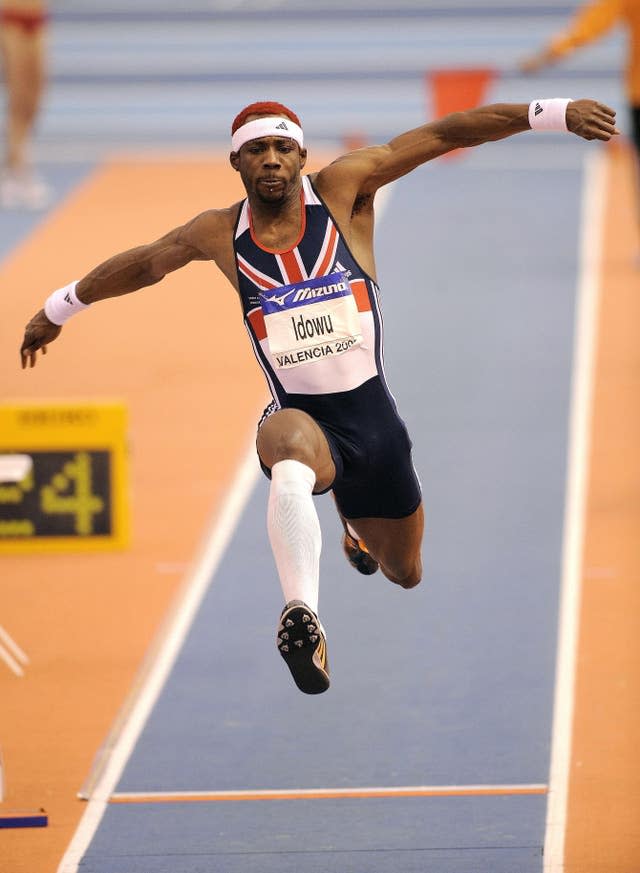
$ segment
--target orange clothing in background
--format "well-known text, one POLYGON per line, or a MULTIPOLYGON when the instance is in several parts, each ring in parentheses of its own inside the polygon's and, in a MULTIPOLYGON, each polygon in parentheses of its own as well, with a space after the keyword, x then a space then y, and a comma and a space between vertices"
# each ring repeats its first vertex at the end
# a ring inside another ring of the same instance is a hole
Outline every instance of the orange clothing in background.
POLYGON ((559 35, 551 41, 549 48, 553 56, 558 58, 589 42, 595 40, 617 24, 627 26, 629 34, 628 58, 626 76, 627 94, 632 105, 640 105, 640 0, 597 0, 583 7, 576 15, 565 32, 559 35))
POLYGON ((43 27, 47 21, 47 16, 44 12, 34 11, 30 12, 7 9, 0 9, 0 21, 3 25, 17 28, 28 34, 34 34, 43 27))
POLYGON ((3 25, 16 28, 28 34, 36 33, 45 25, 48 19, 47 3, 42 0, 0 0, 0 21, 3 25))

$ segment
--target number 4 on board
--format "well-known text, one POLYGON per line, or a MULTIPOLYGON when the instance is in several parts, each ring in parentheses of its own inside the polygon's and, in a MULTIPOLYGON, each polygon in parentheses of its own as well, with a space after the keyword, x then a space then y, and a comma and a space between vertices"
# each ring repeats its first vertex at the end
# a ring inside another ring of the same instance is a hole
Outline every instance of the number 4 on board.
POLYGON ((92 492, 92 467, 90 455, 86 452, 79 452, 74 455, 73 459, 65 463, 62 471, 52 477, 49 484, 43 486, 40 491, 40 500, 43 513, 52 514, 72 514, 75 519, 75 530, 78 535, 91 535, 93 531, 93 516, 105 509, 103 500, 92 492))

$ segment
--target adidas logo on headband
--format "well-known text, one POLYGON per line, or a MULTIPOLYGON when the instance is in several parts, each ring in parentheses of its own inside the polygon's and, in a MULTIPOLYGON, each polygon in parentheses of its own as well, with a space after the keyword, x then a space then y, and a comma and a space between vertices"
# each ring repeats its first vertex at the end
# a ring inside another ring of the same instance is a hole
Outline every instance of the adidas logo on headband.
POLYGON ((280 136, 291 139, 298 143, 299 147, 303 149, 303 132, 300 126, 292 121, 281 116, 265 116, 245 123, 232 134, 232 150, 237 153, 242 145, 253 139, 271 136, 280 136))

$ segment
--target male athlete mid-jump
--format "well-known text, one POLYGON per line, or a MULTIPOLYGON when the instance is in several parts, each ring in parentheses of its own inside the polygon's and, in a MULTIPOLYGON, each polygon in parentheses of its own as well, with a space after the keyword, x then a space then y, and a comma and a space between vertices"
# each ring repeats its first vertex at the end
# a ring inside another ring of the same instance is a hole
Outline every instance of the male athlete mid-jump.
POLYGON ((277 631, 277 646, 300 690, 313 695, 330 687, 325 635, 318 616, 319 564, 321 533, 312 495, 332 491, 345 528, 343 544, 350 562, 364 574, 380 570, 390 580, 408 590, 420 583, 423 512, 419 482, 411 460, 411 442, 384 377, 380 305, 373 251, 374 199, 377 190, 426 162, 457 148, 479 145, 532 129, 566 130, 586 139, 609 140, 616 132, 614 111, 595 101, 552 98, 525 104, 497 104, 456 113, 401 134, 388 143, 347 153, 314 175, 302 175, 307 156, 299 118, 279 103, 256 103, 245 108, 233 122, 230 162, 241 177, 248 197, 226 208, 208 210, 154 242, 111 257, 80 280, 54 292, 27 325, 21 351, 22 367, 36 365, 37 352, 56 339, 67 319, 95 302, 133 292, 196 260, 213 260, 240 296, 250 340, 273 397, 258 426, 257 449, 262 468, 271 480, 267 514, 269 535, 285 600, 277 631))

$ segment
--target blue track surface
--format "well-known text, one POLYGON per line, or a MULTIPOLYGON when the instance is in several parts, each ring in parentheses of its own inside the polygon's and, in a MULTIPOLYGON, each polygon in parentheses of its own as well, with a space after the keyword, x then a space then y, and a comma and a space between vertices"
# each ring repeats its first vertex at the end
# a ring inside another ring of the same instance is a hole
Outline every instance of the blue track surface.
POLYGON ((537 873, 541 868, 541 852, 537 837, 544 815, 544 798, 495 799, 452 799, 297 801, 213 804, 109 809, 104 826, 80 869, 84 873, 148 873, 152 870, 161 873, 292 873, 302 870, 320 873, 466 873, 486 871, 493 873, 537 873), (133 835, 137 833, 154 837, 142 847, 133 835))

